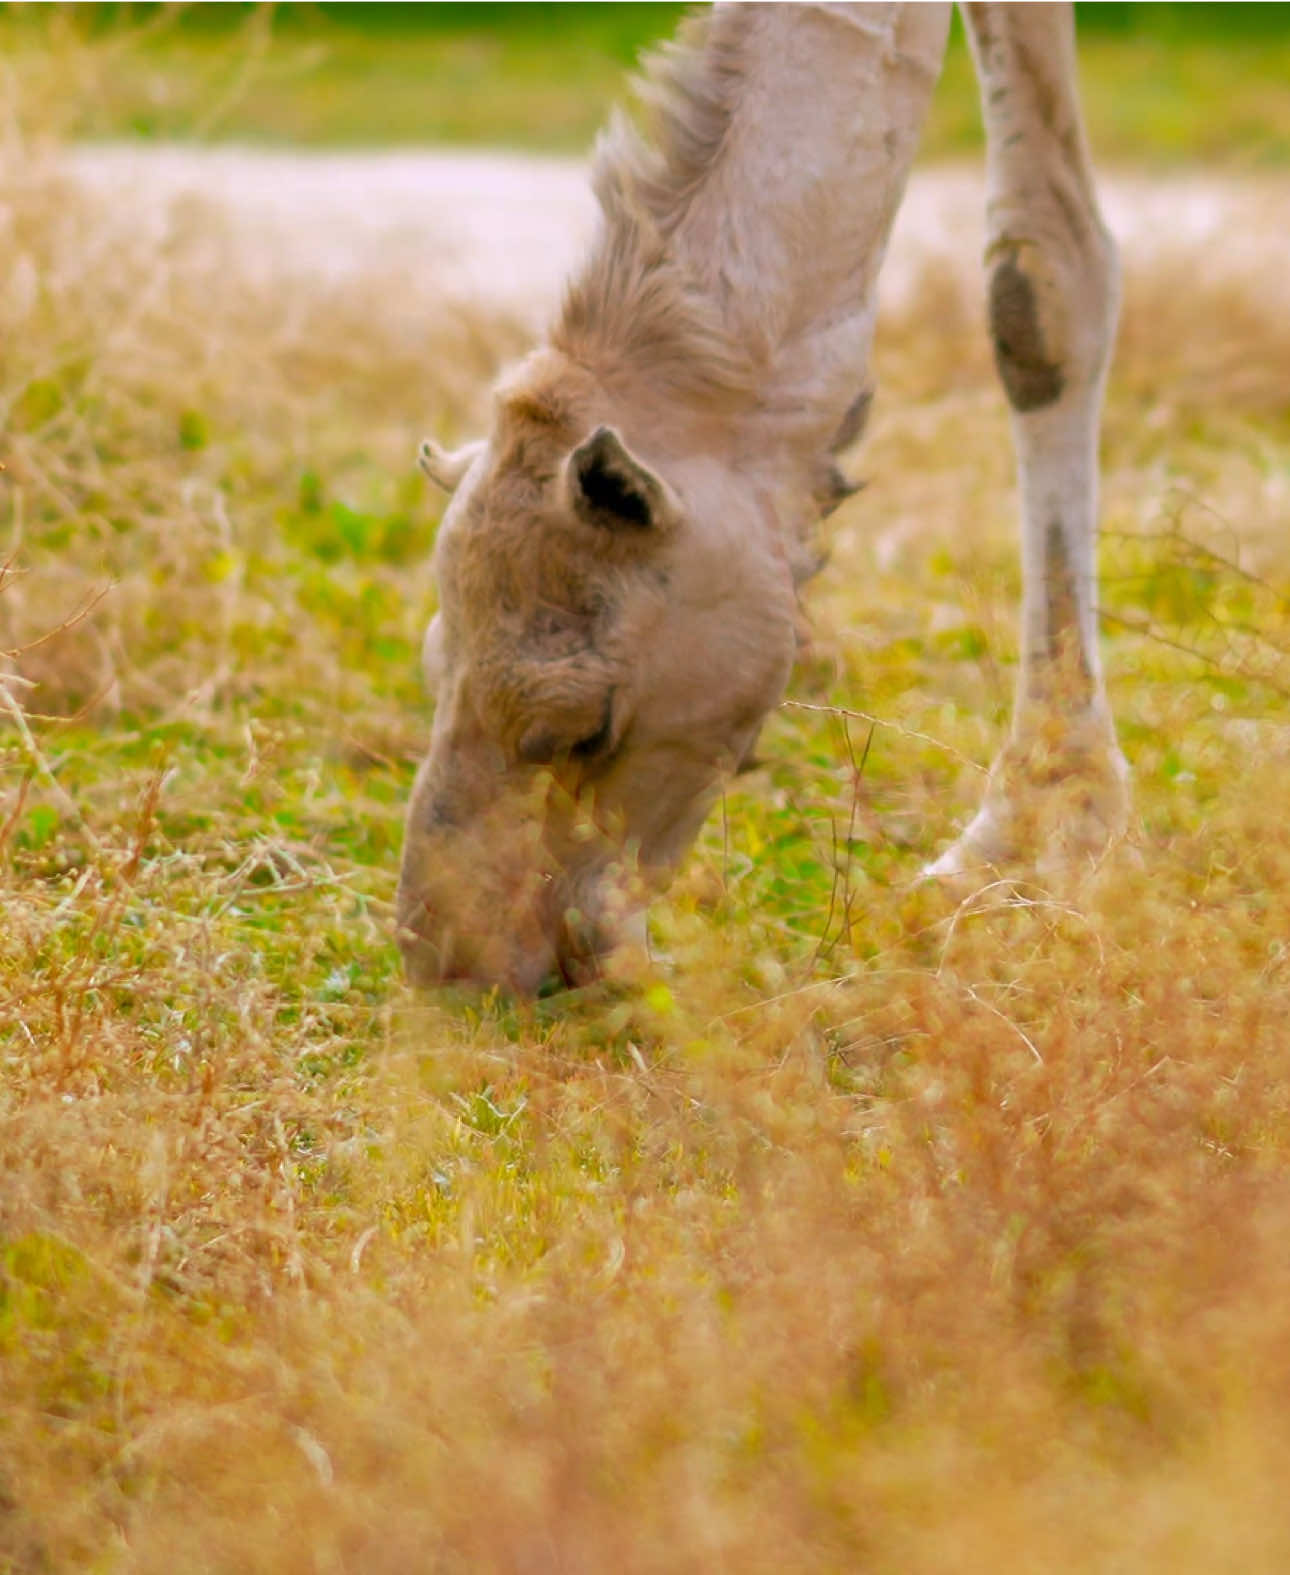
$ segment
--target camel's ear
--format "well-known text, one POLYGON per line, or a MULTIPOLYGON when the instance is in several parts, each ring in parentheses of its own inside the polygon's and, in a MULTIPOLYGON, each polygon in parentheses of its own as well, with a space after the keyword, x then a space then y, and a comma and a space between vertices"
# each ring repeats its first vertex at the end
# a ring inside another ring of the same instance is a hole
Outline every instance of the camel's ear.
POLYGON ((645 530, 666 528, 680 519, 680 505, 670 486, 627 450, 616 430, 603 425, 570 454, 566 469, 568 492, 574 511, 590 523, 614 530, 645 530))
POLYGON ((485 446, 484 441, 480 440, 454 451, 447 450, 425 438, 419 446, 418 462, 425 475, 436 485, 448 492, 454 491, 485 446))

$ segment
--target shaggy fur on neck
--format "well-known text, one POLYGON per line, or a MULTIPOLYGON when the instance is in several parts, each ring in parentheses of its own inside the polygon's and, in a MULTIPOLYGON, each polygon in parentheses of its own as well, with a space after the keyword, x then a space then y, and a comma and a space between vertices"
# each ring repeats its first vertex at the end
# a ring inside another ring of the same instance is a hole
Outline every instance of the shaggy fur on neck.
POLYGON ((719 157, 735 111, 747 21, 741 12, 713 11, 688 21, 679 37, 648 61, 648 75, 635 84, 647 112, 648 140, 618 111, 597 145, 592 180, 602 213, 601 229, 591 255, 569 287, 552 343, 591 368, 612 388, 630 383, 633 393, 704 407, 709 413, 746 414, 756 407, 763 370, 727 331, 718 302, 686 275, 668 242, 719 157))

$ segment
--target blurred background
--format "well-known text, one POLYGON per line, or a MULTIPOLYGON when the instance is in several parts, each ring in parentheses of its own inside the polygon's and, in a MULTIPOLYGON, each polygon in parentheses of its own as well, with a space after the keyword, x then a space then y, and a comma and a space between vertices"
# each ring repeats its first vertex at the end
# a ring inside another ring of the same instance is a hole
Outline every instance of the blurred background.
MULTIPOLYGON (((190 138, 323 147, 473 143, 549 152, 576 152, 586 147, 639 51, 671 33, 685 8, 675 4, 449 4, 399 4, 6 6, 0 19, 0 38, 15 69, 35 67, 52 42, 118 40, 109 71, 86 71, 72 94, 53 94, 64 134, 81 137, 190 138)), ((1077 4, 1089 128, 1098 157, 1158 167, 1201 158, 1258 169, 1290 159, 1290 7, 1279 4, 1077 4)), ((971 153, 980 143, 979 123, 961 23, 956 13, 949 61, 925 137, 925 154, 934 158, 971 153)))

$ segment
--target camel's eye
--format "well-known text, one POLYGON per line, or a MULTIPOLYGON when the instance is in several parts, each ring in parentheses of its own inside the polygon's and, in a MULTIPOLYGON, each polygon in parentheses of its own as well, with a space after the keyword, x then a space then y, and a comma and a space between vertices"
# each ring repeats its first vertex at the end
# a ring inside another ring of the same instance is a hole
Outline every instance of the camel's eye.
POLYGON ((610 690, 607 696, 601 723, 597 730, 572 745, 569 752, 572 758, 585 762, 594 760, 603 755, 610 743, 613 732, 613 707, 614 691, 610 690))
POLYGON ((611 689, 606 698, 601 721, 595 731, 573 741, 541 723, 536 723, 526 731, 519 741, 517 753, 520 762, 531 765, 551 765, 562 759, 571 759, 585 764, 604 759, 613 737, 613 707, 614 693, 611 689))

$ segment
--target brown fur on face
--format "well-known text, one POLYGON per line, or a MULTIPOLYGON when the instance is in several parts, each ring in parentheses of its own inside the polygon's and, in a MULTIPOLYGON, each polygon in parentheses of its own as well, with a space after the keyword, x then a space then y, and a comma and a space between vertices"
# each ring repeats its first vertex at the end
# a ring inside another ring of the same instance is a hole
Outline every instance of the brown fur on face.
POLYGON ((438 690, 433 740, 410 806, 398 909, 410 971, 422 981, 445 975, 532 989, 551 971, 569 978, 605 949, 645 885, 672 868, 691 842, 724 778, 751 757, 762 721, 781 696, 799 638, 797 587, 818 562, 808 532, 849 490, 831 455, 859 433, 867 309, 849 297, 863 275, 814 251, 819 277, 788 278, 791 299, 758 301, 735 288, 740 276, 756 281, 755 232, 726 224, 720 194, 728 148, 749 135, 740 80, 780 59, 762 7, 714 13, 667 67, 659 100, 658 154, 650 154, 620 125, 601 148, 595 178, 604 216, 598 240, 570 286, 550 339, 498 388, 491 437, 478 455, 427 455, 430 473, 459 483, 436 546, 442 608, 425 656, 438 690))
POLYGON ((562 470, 595 411, 592 379, 552 351, 540 353, 499 391, 491 459, 463 512, 441 536, 438 562, 449 640, 455 643, 459 666, 471 672, 470 704, 507 752, 525 732, 544 722, 568 743, 576 743, 581 722, 599 720, 607 690, 623 681, 632 635, 643 638, 662 587, 647 565, 650 547, 580 517, 567 501, 562 470))
POLYGON ((443 622, 436 646, 438 701, 431 749, 413 792, 400 888, 399 917, 410 972, 416 979, 457 978, 532 992, 547 977, 580 978, 612 941, 612 923, 630 915, 638 873, 669 869, 697 829, 723 776, 749 754, 764 712, 778 699, 792 657, 796 600, 791 565, 743 526, 764 524, 762 503, 706 469, 679 467, 682 491, 654 474, 605 421, 613 406, 585 372, 549 350, 532 359, 498 394, 494 435, 449 508, 437 548, 443 622), (694 502, 731 508, 727 542, 695 530, 690 511, 694 502))

